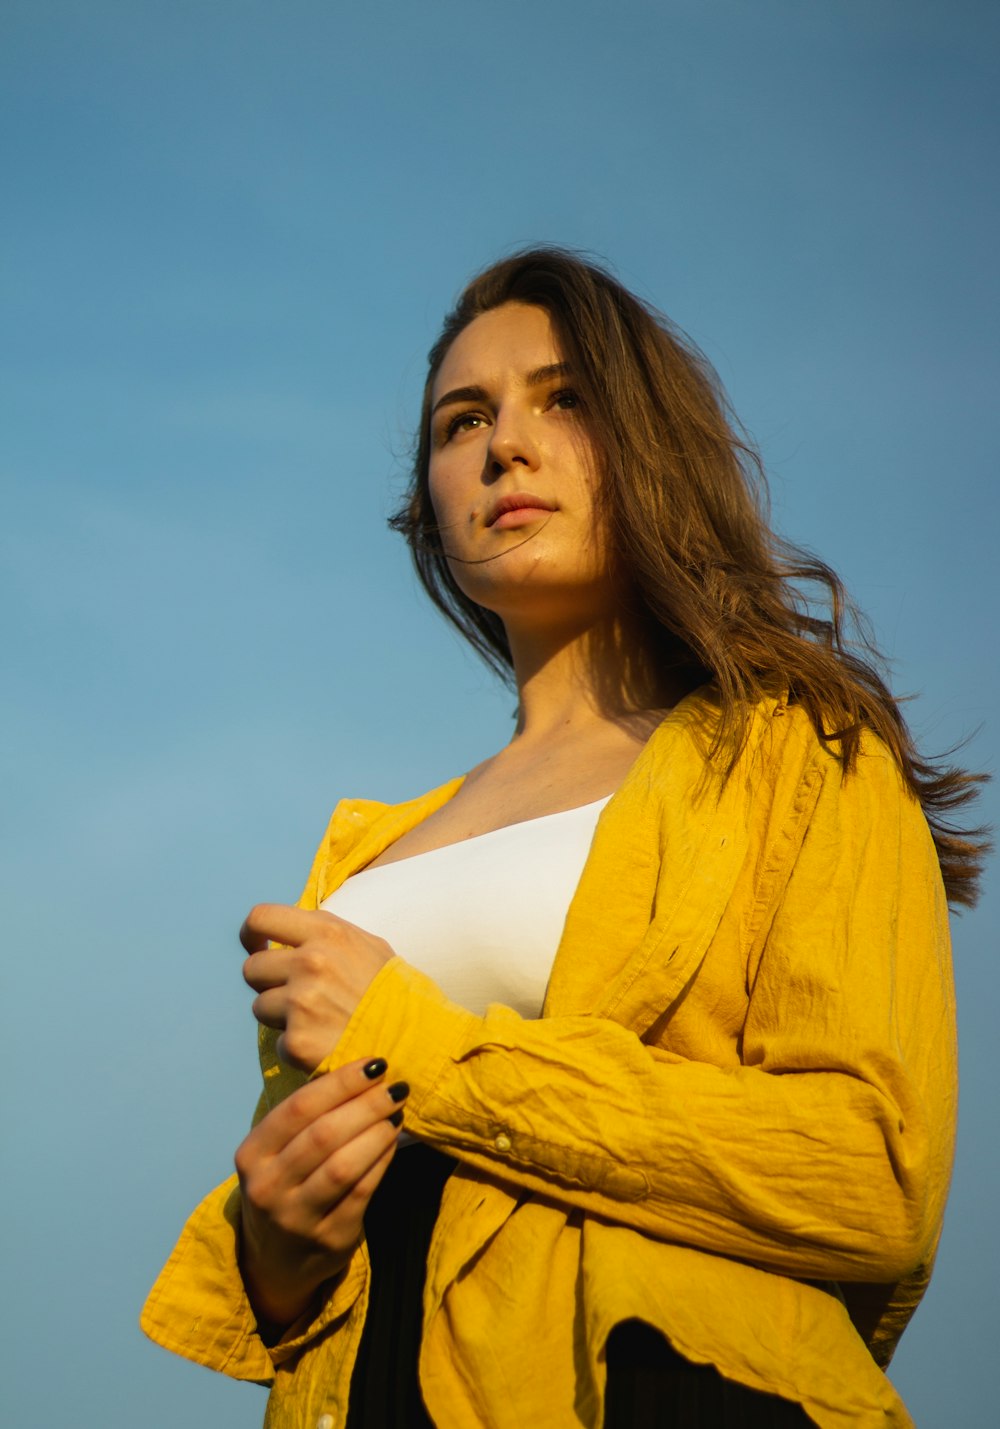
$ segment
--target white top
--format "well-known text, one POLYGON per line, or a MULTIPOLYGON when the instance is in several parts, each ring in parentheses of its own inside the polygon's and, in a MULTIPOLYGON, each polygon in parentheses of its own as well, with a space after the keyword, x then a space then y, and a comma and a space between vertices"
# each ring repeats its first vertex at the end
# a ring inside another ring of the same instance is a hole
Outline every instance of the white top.
POLYGON ((401 957, 432 978, 448 998, 479 1016, 490 1003, 502 1003, 528 1018, 538 1017, 570 903, 589 851, 598 818, 611 795, 585 806, 520 822, 456 843, 354 874, 320 906, 386 940, 401 957))

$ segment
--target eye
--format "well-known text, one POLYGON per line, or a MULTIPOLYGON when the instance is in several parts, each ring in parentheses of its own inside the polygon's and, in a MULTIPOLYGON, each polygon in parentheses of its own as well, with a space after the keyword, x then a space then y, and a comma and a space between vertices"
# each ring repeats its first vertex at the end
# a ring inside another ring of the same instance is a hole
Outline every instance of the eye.
POLYGON ((573 389, 565 388, 554 393, 549 400, 549 406, 562 410, 571 410, 580 408, 582 404, 579 396, 573 389))
POLYGON ((442 432, 442 441, 446 442, 459 433, 468 430, 476 430, 479 426, 487 424, 487 419, 482 413, 475 411, 464 411, 456 414, 446 424, 442 432))

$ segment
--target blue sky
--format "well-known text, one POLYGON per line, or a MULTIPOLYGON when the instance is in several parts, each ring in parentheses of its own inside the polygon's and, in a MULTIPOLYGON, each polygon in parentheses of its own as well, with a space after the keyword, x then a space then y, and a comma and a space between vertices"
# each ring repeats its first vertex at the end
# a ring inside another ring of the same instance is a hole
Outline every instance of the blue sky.
MULTIPOLYGON (((997 8, 987 3, 898 0, 661 0, 612 8, 589 0, 392 4, 7 0, 0 23, 3 106, 2 347, 3 859, 8 946, 2 982, 16 1071, 4 1086, 6 1259, 5 1404, 23 1429, 64 1418, 114 1429, 208 1423, 221 1429, 259 1424, 264 1396, 174 1360, 140 1338, 137 1310, 189 1207, 228 1171, 255 1097, 254 1036, 234 932, 252 901, 294 898, 332 805, 343 793, 402 799, 469 766, 509 737, 512 706, 423 603, 386 519, 400 490, 425 355, 444 309, 470 272, 517 244, 543 239, 592 249, 691 333, 718 368, 770 471, 776 524, 837 566, 872 619, 919 736, 935 750, 978 730, 964 757, 978 768, 996 764, 997 470, 997 8)), ((964 1070, 959 1156, 937 1277, 892 1370, 918 1424, 991 1425, 997 1294, 993 1216, 1000 1180, 993 1087, 998 978, 995 872, 982 907, 954 924, 964 1070)))

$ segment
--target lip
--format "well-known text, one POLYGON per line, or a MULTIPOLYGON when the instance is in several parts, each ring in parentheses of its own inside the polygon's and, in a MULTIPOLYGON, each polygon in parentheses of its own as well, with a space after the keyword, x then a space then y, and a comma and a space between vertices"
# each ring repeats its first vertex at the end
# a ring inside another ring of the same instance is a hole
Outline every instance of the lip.
POLYGON ((486 523, 488 527, 500 526, 504 528, 518 524, 525 519, 533 519, 531 513, 539 511, 550 513, 556 509, 553 503, 526 492, 515 492, 500 498, 492 509, 486 523))

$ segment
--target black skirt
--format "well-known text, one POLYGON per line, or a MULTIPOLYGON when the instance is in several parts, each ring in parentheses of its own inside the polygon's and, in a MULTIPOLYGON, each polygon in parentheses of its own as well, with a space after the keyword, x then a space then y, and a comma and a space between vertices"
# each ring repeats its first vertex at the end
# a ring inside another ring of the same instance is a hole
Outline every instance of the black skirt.
MULTIPOLYGON (((366 1213, 366 1234, 372 1267, 369 1307, 351 1385, 347 1429, 435 1429, 419 1395, 418 1366, 426 1257, 445 1182, 457 1163, 421 1144, 399 1150, 366 1213)), ((813 1423, 798 1404, 726 1381, 713 1367, 693 1365, 675 1352, 663 1336, 641 1321, 629 1321, 614 1328, 606 1347, 608 1371, 604 1429, 800 1429, 813 1423)))

